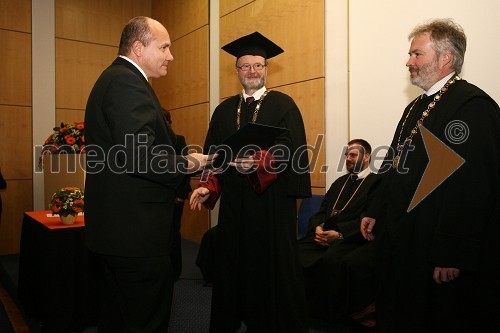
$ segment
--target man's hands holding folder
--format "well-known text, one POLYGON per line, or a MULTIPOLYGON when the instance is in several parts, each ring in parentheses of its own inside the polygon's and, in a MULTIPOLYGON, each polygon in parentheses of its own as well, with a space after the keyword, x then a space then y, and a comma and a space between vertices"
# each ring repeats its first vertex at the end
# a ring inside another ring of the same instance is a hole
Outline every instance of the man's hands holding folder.
POLYGON ((237 158, 233 161, 228 163, 229 165, 230 166, 235 167, 237 171, 241 173, 246 174, 252 171, 256 168, 258 164, 253 157, 254 156, 246 156, 244 157, 237 158))

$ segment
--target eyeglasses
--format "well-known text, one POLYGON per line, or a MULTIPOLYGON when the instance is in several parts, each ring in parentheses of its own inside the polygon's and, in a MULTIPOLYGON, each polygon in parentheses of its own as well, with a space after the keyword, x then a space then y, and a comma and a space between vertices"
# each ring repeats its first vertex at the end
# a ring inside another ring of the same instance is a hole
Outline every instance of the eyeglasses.
POLYGON ((267 65, 259 63, 256 63, 252 65, 248 64, 244 64, 240 66, 235 66, 242 71, 249 71, 252 67, 255 71, 259 71, 266 67, 267 65))

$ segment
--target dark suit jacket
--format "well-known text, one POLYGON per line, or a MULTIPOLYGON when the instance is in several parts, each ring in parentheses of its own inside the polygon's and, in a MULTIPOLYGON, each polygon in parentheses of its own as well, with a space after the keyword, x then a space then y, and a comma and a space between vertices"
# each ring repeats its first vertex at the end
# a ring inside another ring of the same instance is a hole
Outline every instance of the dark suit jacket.
POLYGON ((161 106, 151 86, 138 69, 125 59, 117 58, 99 77, 90 94, 87 104, 85 116, 87 167, 85 194, 86 243, 90 250, 107 255, 135 257, 166 255, 170 254, 173 222, 174 198, 175 190, 184 178, 186 174, 179 171, 187 168, 187 160, 175 154, 173 146, 175 135, 163 118, 161 106))
MULTIPOLYGON (((179 186, 176 191, 176 198, 178 198, 187 199, 192 189, 190 185, 190 177, 188 176, 184 178, 184 179, 179 186)), ((183 151, 185 147, 187 147, 186 141, 184 136, 180 135, 176 135, 176 141, 174 145, 174 148, 177 155, 186 155, 188 151, 183 151)))

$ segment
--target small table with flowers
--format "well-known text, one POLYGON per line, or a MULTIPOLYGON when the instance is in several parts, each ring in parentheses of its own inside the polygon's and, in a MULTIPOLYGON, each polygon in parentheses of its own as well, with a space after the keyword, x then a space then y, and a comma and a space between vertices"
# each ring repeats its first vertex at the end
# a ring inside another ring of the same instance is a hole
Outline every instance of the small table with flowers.
POLYGON ((79 331, 88 326, 94 325, 96 321, 98 308, 97 277, 95 273, 97 269, 97 261, 85 247, 84 230, 84 217, 79 215, 73 225, 63 225, 58 216, 52 217, 50 211, 39 211, 37 212, 25 212, 23 220, 19 264, 18 297, 25 311, 41 323, 42 332, 61 333, 79 331))

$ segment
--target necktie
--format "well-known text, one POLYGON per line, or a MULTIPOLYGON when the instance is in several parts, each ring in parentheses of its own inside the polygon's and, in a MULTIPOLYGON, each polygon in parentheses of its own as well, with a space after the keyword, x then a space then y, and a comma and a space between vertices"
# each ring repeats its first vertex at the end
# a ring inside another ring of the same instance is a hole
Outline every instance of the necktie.
POLYGON ((249 105, 255 100, 255 98, 251 96, 249 97, 247 97, 246 100, 246 104, 249 105))

